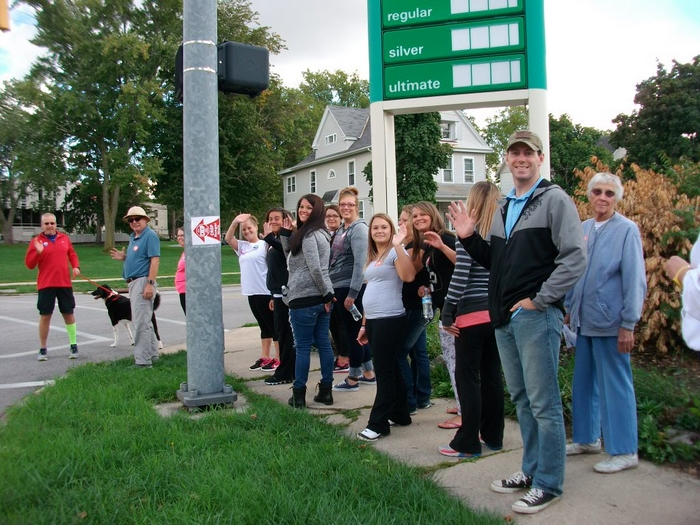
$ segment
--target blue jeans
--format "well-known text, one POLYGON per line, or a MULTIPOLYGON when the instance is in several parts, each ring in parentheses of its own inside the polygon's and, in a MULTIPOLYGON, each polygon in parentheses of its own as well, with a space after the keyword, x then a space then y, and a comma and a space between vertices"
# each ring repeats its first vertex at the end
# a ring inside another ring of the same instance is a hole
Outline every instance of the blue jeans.
POLYGON ((334 357, 329 335, 330 313, 326 312, 325 305, 321 304, 306 308, 290 309, 290 317, 296 350, 295 377, 293 388, 301 389, 306 387, 310 365, 310 354, 312 344, 317 348, 320 360, 322 377, 321 383, 331 385, 333 381, 333 369, 334 357))
POLYGON ((609 455, 630 454, 636 453, 638 447, 636 402, 629 354, 618 353, 618 337, 591 337, 583 336, 578 333, 577 338, 573 384, 573 441, 577 443, 592 443, 600 437, 601 425, 606 451, 609 455))
POLYGON ((426 327, 421 323, 422 317, 422 311, 418 309, 406 309, 407 319, 406 338, 404 347, 399 350, 398 358, 407 391, 407 398, 409 409, 413 410, 419 405, 423 406, 430 402, 431 394, 430 362, 427 351, 426 327), (411 359, 410 365, 407 358, 409 355, 411 359))
POLYGON ((558 379, 559 353, 563 320, 563 314, 557 307, 549 306, 545 311, 533 310, 522 310, 506 325, 496 329, 496 339, 508 389, 515 405, 524 446, 523 452, 522 471, 533 478, 532 487, 561 496, 565 472, 565 454, 566 438, 558 379))

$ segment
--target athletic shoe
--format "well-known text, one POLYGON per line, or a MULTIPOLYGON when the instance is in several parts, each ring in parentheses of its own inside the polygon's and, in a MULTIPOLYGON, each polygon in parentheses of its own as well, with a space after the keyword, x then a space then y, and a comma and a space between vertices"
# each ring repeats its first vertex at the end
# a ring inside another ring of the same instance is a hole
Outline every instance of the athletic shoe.
POLYGON ((359 391, 359 384, 352 385, 345 379, 344 381, 333 386, 333 390, 339 392, 352 392, 359 391))
POLYGON ((570 456, 584 454, 596 454, 601 452, 601 442, 600 438, 592 443, 585 444, 583 443, 572 443, 566 445, 566 456, 570 456))
POLYGON ((412 416, 416 415, 418 410, 417 407, 414 407, 409 409, 409 414, 412 416))
POLYGON ((79 355, 78 352, 78 348, 76 344, 71 344, 70 347, 69 359, 77 359, 79 355))
POLYGON ((369 441, 371 442, 375 441, 384 436, 384 434, 378 433, 368 428, 366 428, 361 432, 357 434, 357 437, 365 441, 369 441))
POLYGON ((349 362, 344 365, 339 365, 337 358, 334 363, 334 366, 333 373, 348 373, 349 371, 349 362))
POLYGON ((283 384, 288 384, 293 382, 293 379, 284 379, 280 378, 274 374, 265 379, 264 383, 271 386, 283 384))
POLYGON ((42 348, 39 350, 38 361, 47 361, 48 359, 47 349, 46 348, 42 348))
POLYGON ((376 382, 376 377, 371 378, 367 378, 363 375, 358 378, 358 384, 376 385, 377 381, 376 382))
POLYGON ((480 441, 482 445, 486 446, 489 450, 494 451, 499 451, 503 449, 503 445, 492 445, 487 443, 483 440, 481 436, 479 436, 480 441))
POLYGON ((525 514, 533 514, 541 511, 551 504, 559 500, 562 496, 556 496, 551 493, 545 492, 540 489, 532 488, 520 499, 512 505, 512 510, 515 512, 525 514))
POLYGON ((503 493, 511 493, 530 488, 532 483, 532 477, 525 474, 521 471, 518 471, 506 479, 493 481, 491 485, 491 489, 496 492, 503 493))
POLYGON ((267 361, 260 369, 263 371, 272 371, 276 370, 279 366, 280 364, 279 362, 276 358, 272 358, 267 361))
POLYGON ((481 456, 481 453, 475 454, 465 453, 457 451, 453 449, 448 445, 441 445, 439 448, 439 453, 445 456, 451 457, 462 458, 477 458, 481 456))
POLYGON ((249 367, 249 370, 253 371, 260 370, 264 364, 265 365, 269 359, 261 357, 254 364, 249 367))
POLYGON ((435 405, 429 401, 427 403, 421 404, 418 405, 418 409, 427 409, 435 405))
POLYGON ((613 455, 604 461, 594 465, 594 469, 596 472, 609 474, 619 472, 623 470, 637 468, 638 466, 638 457, 637 452, 633 454, 613 455))

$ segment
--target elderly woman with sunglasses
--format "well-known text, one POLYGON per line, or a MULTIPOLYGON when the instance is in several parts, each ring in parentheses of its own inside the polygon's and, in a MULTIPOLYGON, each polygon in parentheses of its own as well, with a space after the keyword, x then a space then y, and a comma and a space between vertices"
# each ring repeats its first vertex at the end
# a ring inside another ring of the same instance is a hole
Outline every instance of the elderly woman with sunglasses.
POLYGON ((585 273, 566 297, 567 315, 566 319, 577 336, 573 388, 573 443, 566 447, 567 456, 601 452, 601 430, 608 459, 594 465, 594 471, 601 473, 613 473, 637 467, 637 423, 636 404, 630 360, 630 354, 634 346, 634 329, 641 316, 646 290, 645 265, 640 233, 636 224, 615 211, 615 206, 623 197, 623 188, 618 176, 608 173, 598 173, 589 181, 588 194, 594 217, 583 222, 582 228, 587 249, 587 265, 585 273))

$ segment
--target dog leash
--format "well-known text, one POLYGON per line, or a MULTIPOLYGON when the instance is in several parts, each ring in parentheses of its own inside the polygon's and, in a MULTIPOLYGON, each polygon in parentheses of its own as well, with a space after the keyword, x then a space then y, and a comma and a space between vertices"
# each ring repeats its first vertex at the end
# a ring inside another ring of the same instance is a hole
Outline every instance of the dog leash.
POLYGON ((79 273, 78 276, 83 279, 94 285, 98 288, 102 289, 110 295, 113 293, 117 293, 105 287, 85 276, 81 273, 79 273))

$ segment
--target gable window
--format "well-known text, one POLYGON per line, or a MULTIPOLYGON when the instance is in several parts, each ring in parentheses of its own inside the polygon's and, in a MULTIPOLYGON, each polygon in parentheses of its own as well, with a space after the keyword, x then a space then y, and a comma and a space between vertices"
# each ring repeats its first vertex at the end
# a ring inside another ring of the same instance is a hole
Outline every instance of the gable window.
POLYGON ((440 122, 441 132, 441 138, 444 140, 455 140, 455 122, 440 122))
POLYGON ((316 175, 316 171, 314 170, 310 172, 310 192, 312 193, 316 193, 317 188, 316 175))
POLYGON ((328 173, 328 179, 332 179, 336 178, 336 174, 335 170, 331 169, 328 173))
POLYGON ((464 183, 475 183, 474 170, 474 159, 465 157, 463 160, 463 165, 464 183))
POLYGON ((453 156, 450 156, 448 163, 448 165, 440 170, 441 174, 441 183, 454 183, 453 166, 454 161, 453 156))
POLYGON ((355 176, 355 161, 349 161, 348 164, 348 186, 354 186, 356 185, 355 176))
POLYGON ((359 218, 365 219, 365 208, 364 204, 365 204, 363 200, 359 200, 359 205, 358 210, 359 218))
POLYGON ((288 194, 295 193, 296 191, 296 177, 295 175, 291 175, 287 177, 287 183, 286 187, 287 191, 288 194))
POLYGON ((327 135, 325 138, 325 145, 327 146, 333 144, 337 142, 337 134, 333 133, 334 134, 327 135))

